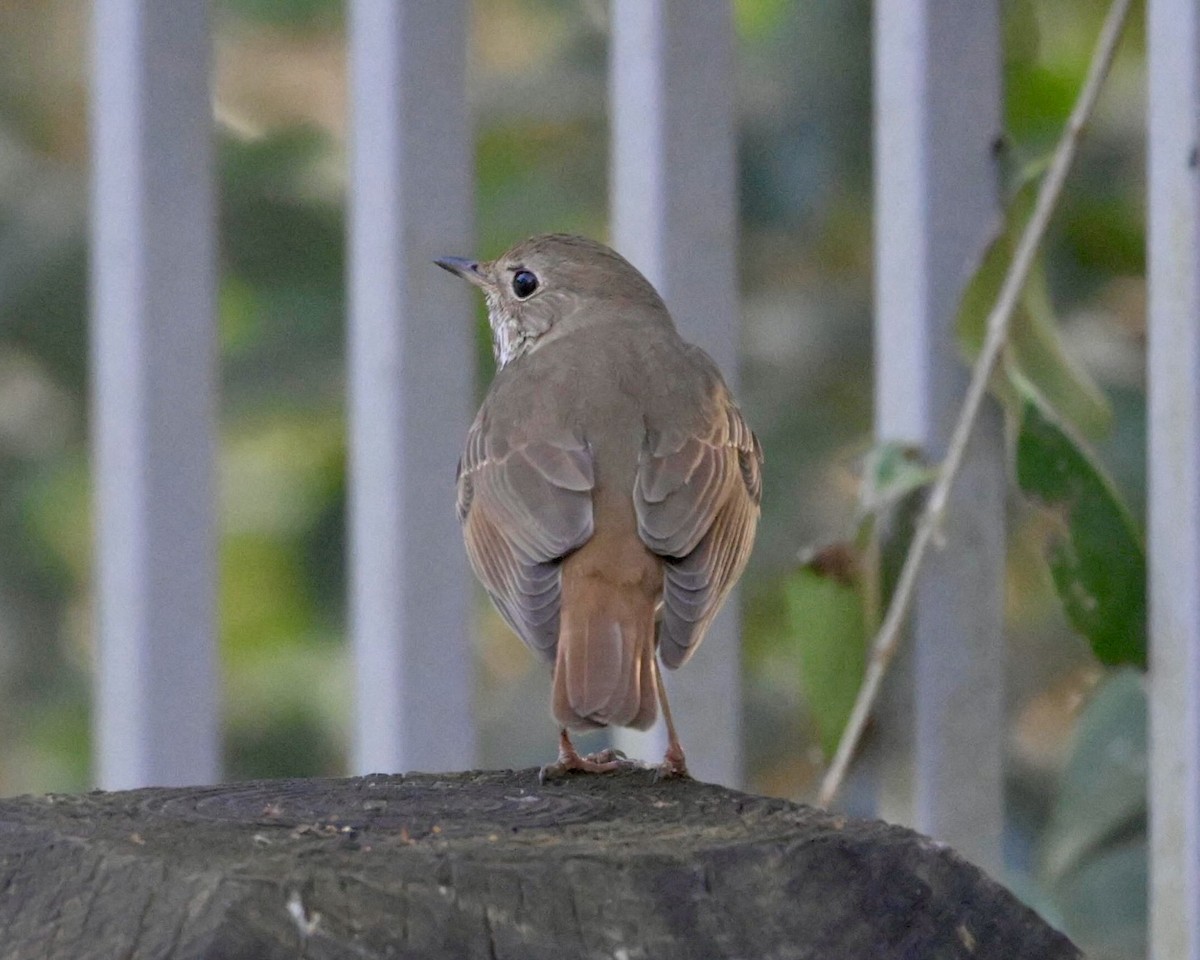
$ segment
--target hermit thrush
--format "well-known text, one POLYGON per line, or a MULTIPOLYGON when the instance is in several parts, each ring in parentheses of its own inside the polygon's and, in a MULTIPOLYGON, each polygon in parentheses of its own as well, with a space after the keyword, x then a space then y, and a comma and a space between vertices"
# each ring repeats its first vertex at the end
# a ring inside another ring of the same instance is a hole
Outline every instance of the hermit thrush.
POLYGON ((610 725, 648 728, 661 701, 670 741, 660 774, 687 775, 657 663, 674 669, 689 659, 748 560, 759 515, 761 449, 709 355, 680 338, 661 297, 639 271, 608 247, 578 236, 544 235, 523 241, 491 263, 447 257, 436 263, 483 289, 499 369, 469 432, 457 475, 457 508, 471 565, 506 621, 553 669, 552 711, 561 729, 558 760, 542 773, 615 770, 622 762, 610 752, 581 758, 567 732, 610 725))

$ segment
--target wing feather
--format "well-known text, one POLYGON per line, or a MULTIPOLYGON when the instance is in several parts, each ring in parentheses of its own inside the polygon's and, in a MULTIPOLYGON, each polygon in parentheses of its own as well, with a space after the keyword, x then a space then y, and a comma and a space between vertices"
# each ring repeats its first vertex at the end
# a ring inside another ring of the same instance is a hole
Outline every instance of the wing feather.
POLYGON ((711 621, 744 568, 752 548, 761 498, 761 447, 721 384, 716 393, 721 403, 710 407, 708 415, 698 417, 690 433, 657 433, 649 422, 635 489, 635 504, 640 538, 653 551, 664 558, 664 595, 659 641, 663 663, 672 669, 684 663, 698 647, 711 621))
POLYGON ((458 512, 471 565, 504 619, 529 647, 553 661, 557 641, 561 599, 560 560, 591 538, 593 526, 591 493, 595 483, 591 452, 581 439, 572 435, 506 445, 490 440, 482 417, 470 430, 458 473, 458 512))

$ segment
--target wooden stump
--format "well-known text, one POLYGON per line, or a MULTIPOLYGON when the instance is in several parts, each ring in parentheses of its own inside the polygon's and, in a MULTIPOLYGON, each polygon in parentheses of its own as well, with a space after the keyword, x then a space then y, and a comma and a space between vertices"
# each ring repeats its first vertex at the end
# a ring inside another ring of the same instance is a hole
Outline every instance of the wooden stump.
POLYGON ((0 800, 0 956, 5 960, 117 958, 200 958, 250 960, 349 958, 611 958, 820 958, 824 960, 907 958, 1075 958, 1078 950, 998 885, 947 848, 900 827, 830 815, 802 806, 694 782, 654 783, 650 772, 574 777, 542 786, 533 770, 321 780, 260 781, 210 787, 0 800))

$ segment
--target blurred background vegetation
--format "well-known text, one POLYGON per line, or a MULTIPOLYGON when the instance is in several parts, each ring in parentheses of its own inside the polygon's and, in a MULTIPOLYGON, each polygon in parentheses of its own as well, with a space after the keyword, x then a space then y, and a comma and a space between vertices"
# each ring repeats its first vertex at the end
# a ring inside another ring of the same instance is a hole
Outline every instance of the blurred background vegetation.
MULTIPOLYGON (((221 637, 225 690, 227 771, 232 778, 345 772, 349 701, 344 598, 344 280, 345 80, 343 8, 336 0, 220 0, 216 6, 215 82, 219 141, 222 383, 221 512, 221 637)), ((871 441, 871 171, 870 6, 867 0, 736 0, 743 310, 741 400, 767 451, 763 525, 743 593, 747 627, 745 688, 751 789, 810 799, 831 737, 821 690, 852 686, 862 647, 862 615, 829 581, 795 574, 800 549, 845 538, 854 525, 859 474, 871 441)), ((0 0, 0 795, 89 787, 90 525, 86 395, 87 39, 89 5, 81 0, 0 0)), ((1140 673, 1102 669, 1063 614, 1041 554, 1054 522, 1013 495, 1008 583, 1008 883, 1098 957, 1141 957, 1144 943, 1145 705, 1140 673)), ((584 0, 475 0, 469 82, 477 140, 478 253, 491 256, 529 233, 560 229, 606 236, 606 4, 584 0)), ((1140 524, 1144 499, 1143 50, 1140 22, 1128 33, 1047 245, 1047 284, 1068 352, 1101 387, 1112 412, 1082 425, 1140 524)), ((1007 125, 1018 154, 1036 158, 1052 145, 1079 87, 1104 9, 1090 0, 1005 0, 1007 125)), ((480 711, 485 765, 541 763, 552 745, 543 674, 482 600, 479 606, 480 711)), ((478 339, 481 393, 492 369, 481 315, 478 339)))

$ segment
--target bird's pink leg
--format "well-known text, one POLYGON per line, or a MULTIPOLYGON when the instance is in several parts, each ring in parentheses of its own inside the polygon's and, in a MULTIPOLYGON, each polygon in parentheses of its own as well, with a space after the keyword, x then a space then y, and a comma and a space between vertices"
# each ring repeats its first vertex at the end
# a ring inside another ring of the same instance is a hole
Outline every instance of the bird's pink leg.
POLYGON ((657 769, 656 779, 690 778, 684 755, 673 721, 660 668, 656 657, 652 660, 659 701, 662 707, 664 719, 668 735, 668 746, 662 762, 657 769))

